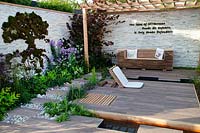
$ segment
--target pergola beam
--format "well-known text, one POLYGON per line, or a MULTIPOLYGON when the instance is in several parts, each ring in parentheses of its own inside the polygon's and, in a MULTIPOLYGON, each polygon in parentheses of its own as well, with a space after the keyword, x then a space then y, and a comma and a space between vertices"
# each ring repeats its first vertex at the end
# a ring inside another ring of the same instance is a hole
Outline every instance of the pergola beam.
POLYGON ((196 0, 191 4, 186 4, 192 1, 188 0, 149 0, 145 2, 141 1, 142 0, 137 0, 134 2, 133 2, 129 0, 125 0, 127 1, 123 3, 117 0, 113 3, 106 0, 89 4, 88 4, 86 0, 85 0, 85 4, 81 4, 81 8, 83 8, 95 10, 102 10, 108 12, 116 12, 123 11, 121 12, 128 11, 151 11, 156 10, 154 11, 160 10, 173 8, 175 9, 179 9, 181 6, 181 9, 183 8, 200 7, 200 5, 198 1, 196 0), (184 3, 181 5, 180 2, 184 3), (138 10, 135 10, 136 9, 138 10))

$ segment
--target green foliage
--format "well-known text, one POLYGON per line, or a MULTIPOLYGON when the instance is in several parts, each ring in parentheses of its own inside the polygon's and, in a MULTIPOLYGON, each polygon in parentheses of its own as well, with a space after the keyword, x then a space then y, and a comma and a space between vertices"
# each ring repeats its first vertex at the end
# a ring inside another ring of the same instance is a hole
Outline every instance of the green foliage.
POLYGON ((69 105, 70 112, 72 115, 76 115, 85 116, 92 117, 95 115, 93 114, 87 109, 83 106, 76 104, 72 103, 69 105))
POLYGON ((44 8, 56 10, 61 11, 69 12, 73 12, 74 9, 78 7, 78 4, 72 0, 64 0, 66 1, 62 0, 45 0, 41 1, 38 3, 39 7, 44 8))
POLYGON ((20 97, 17 104, 23 103, 27 103, 28 102, 34 97, 38 94, 45 94, 47 88, 57 86, 57 85, 60 86, 67 82, 69 82, 72 80, 72 76, 71 75, 67 70, 67 69, 62 70, 59 68, 55 68, 55 69, 48 71, 43 75, 37 75, 27 79, 28 78, 20 78, 22 79, 15 78, 10 84, 11 88, 12 86, 12 91, 13 91, 20 94, 20 97))
MULTIPOLYGON (((113 42, 103 40, 105 32, 106 33, 111 32, 106 29, 106 25, 107 26, 113 22, 119 17, 118 15, 110 16, 106 14, 102 13, 89 12, 88 15, 88 40, 90 57, 90 63, 92 67, 94 66, 97 68, 105 66, 110 64, 111 66, 111 58, 110 54, 107 54, 101 51, 103 46, 108 46, 113 45, 113 42)), ((82 15, 78 14, 74 14, 73 17, 70 17, 71 23, 67 23, 67 28, 69 29, 70 35, 69 39, 65 41, 71 46, 77 48, 83 60, 84 46, 83 35, 83 30, 82 15)))
POLYGON ((87 80, 89 81, 81 87, 85 90, 89 90, 94 89, 94 88, 97 84, 99 81, 98 82, 96 71, 94 67, 92 70, 92 74, 87 80))
POLYGON ((10 91, 10 88, 2 88, 0 92, 0 120, 2 120, 7 110, 11 109, 14 104, 19 97, 19 94, 17 94, 13 92, 10 91))
POLYGON ((70 72, 73 78, 74 79, 80 77, 82 75, 83 75, 84 72, 83 67, 80 67, 79 63, 76 59, 75 55, 73 53, 69 58, 68 62, 67 63, 67 69, 69 72, 69 74, 70 72))
POLYGON ((69 114, 66 112, 63 113, 56 118, 56 121, 60 123, 64 121, 68 121, 70 118, 69 114))
POLYGON ((73 79, 71 75, 68 71, 67 69, 62 69, 58 67, 57 69, 55 66, 55 69, 53 69, 47 72, 45 78, 46 76, 47 83, 46 81, 46 85, 49 87, 52 87, 57 85, 60 86, 67 82, 69 82, 73 79))
POLYGON ((18 4, 30 6, 32 1, 33 0, 0 0, 1 1, 5 2, 18 4))
POLYGON ((102 75, 102 79, 100 80, 106 79, 109 75, 110 77, 109 71, 109 67, 104 67, 98 70, 100 71, 102 75))
POLYGON ((71 100, 79 99, 85 97, 86 93, 86 90, 83 88, 82 87, 70 86, 70 89, 67 96, 68 101, 73 101, 71 100))
POLYGON ((199 64, 195 70, 199 73, 200 73, 200 66, 199 64))
POLYGON ((94 88, 98 82, 97 75, 94 67, 92 70, 92 75, 86 80, 88 80, 87 83, 86 83, 83 85, 79 87, 75 86, 70 86, 70 88, 69 92, 67 96, 67 98, 69 101, 73 101, 73 100, 82 98, 86 96, 87 92, 87 90, 90 90, 94 88))
POLYGON ((31 6, 36 6, 42 8, 50 9, 55 10, 67 12, 73 12, 74 9, 78 8, 78 4, 73 0, 47 0, 37 1, 37 4, 36 5, 32 5, 32 0, 0 0, 0 1, 7 2, 11 3, 24 5, 31 6))
MULTIPOLYGON (((25 65, 27 69, 27 70, 34 69, 35 69, 36 73, 37 73, 41 72, 41 68, 42 68, 43 68, 43 57, 46 57, 45 53, 44 55, 45 50, 36 48, 35 42, 34 44, 35 39, 45 39, 45 35, 48 35, 48 33, 47 29, 49 25, 48 24, 45 20, 44 22, 41 17, 33 12, 31 13, 21 13, 17 12, 16 15, 17 16, 9 16, 8 18, 8 22, 4 22, 2 25, 3 34, 2 35, 3 39, 5 43, 10 43, 14 41, 14 40, 23 39, 28 46, 26 50, 22 51, 23 52, 16 51, 17 55, 23 57, 22 58, 21 62, 27 64, 25 65), (39 69, 38 63, 40 64, 40 68, 39 69)), ((11 59, 16 56, 16 54, 10 54, 9 57, 9 59, 11 59)))
POLYGON ((96 85, 98 81, 96 72, 95 67, 93 67, 91 73, 92 71, 92 73, 91 77, 88 78, 88 82, 94 85, 96 85))
POLYGON ((30 84, 32 83, 27 79, 15 79, 11 85, 12 89, 12 92, 16 92, 16 93, 20 94, 19 100, 15 103, 16 105, 22 103, 28 103, 36 94, 34 92, 34 84, 30 84))
MULTIPOLYGON (((20 94, 20 97, 16 104, 25 103, 29 102, 30 100, 38 94, 45 94, 47 88, 57 86, 57 85, 60 86, 67 82, 70 82, 72 79, 80 77, 83 73, 83 71, 82 67, 79 67, 78 63, 74 62, 74 57, 71 62, 71 65, 67 66, 67 62, 65 66, 56 66, 51 70, 45 71, 47 72, 43 75, 36 75, 28 78, 24 77, 20 78, 16 76, 13 76, 12 80, 9 80, 12 82, 8 82, 7 79, 4 86, 4 84, 0 84, 3 88, 6 85, 12 88, 12 92, 16 92, 16 93, 20 94), (69 67, 73 67, 74 68, 69 68, 69 67)), ((2 64, 2 66, 0 69, 3 72, 4 69, 2 64)), ((2 77, 2 79, 3 81, 5 77, 2 77)))
POLYGON ((68 120, 69 120, 70 115, 76 115, 89 116, 87 117, 95 116, 85 108, 83 106, 79 105, 69 102, 66 99, 62 101, 57 103, 51 102, 46 103, 44 104, 45 112, 46 113, 47 113, 52 117, 56 117, 54 116, 58 117, 56 119, 57 122, 62 122, 68 120))

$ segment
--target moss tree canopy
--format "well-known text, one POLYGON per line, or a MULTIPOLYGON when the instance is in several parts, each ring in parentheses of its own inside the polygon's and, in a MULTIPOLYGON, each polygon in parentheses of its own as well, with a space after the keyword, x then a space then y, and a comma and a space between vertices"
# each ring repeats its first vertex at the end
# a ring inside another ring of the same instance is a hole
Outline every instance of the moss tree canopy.
MULTIPOLYGON (((5 43, 10 43, 14 41, 14 40, 23 39, 28 46, 26 50, 22 51, 20 54, 22 57, 22 62, 24 63, 27 59, 31 60, 35 60, 39 61, 41 67, 43 67, 43 59, 45 50, 36 48, 35 41, 35 39, 45 39, 45 35, 48 35, 48 31, 47 29, 49 25, 48 24, 45 20, 44 22, 41 17, 33 12, 31 13, 21 13, 17 12, 16 15, 17 16, 9 16, 8 18, 8 22, 4 22, 2 26, 3 31, 3 35, 2 36, 4 40, 5 43)), ((35 63, 34 61, 33 65, 35 63)))
POLYGON ((42 18, 38 15, 33 12, 31 13, 21 13, 17 12, 15 17, 11 16, 8 17, 8 22, 4 22, 2 26, 3 32, 3 36, 2 34, 5 43, 10 43, 15 40, 20 39, 26 40, 26 43, 30 45, 34 45, 29 43, 33 43, 35 39, 44 39, 45 37, 48 33, 47 29, 49 25, 48 24, 46 21, 42 21, 42 18))

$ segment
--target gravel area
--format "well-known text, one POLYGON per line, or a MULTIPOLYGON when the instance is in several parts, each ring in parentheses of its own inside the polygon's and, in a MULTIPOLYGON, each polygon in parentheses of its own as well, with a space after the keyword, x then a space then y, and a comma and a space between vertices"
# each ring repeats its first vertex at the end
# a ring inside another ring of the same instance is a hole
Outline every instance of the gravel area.
POLYGON ((35 117, 38 118, 50 120, 55 120, 57 116, 52 117, 48 116, 50 115, 44 112, 46 111, 43 110, 35 117))
MULTIPOLYGON (((34 115, 29 116, 30 114, 21 115, 15 114, 7 114, 7 116, 3 121, 3 122, 11 124, 19 124, 23 123, 27 120, 32 117, 33 118, 38 118, 50 120, 55 120, 57 116, 53 117, 50 117, 49 114, 45 113, 43 106, 43 104, 37 103, 27 103, 29 104, 22 105, 19 107, 26 109, 31 109, 36 110, 39 112, 37 113, 35 112, 37 115, 32 116, 34 115), (26 115, 28 116, 25 116, 26 115)), ((56 100, 62 101, 65 97, 66 96, 54 94, 45 94, 43 95, 39 94, 38 93, 37 98, 47 99, 56 100)), ((61 87, 57 86, 52 88, 49 88, 47 91, 59 90, 66 91, 66 92, 69 91, 69 87, 70 85, 71 84, 67 83, 65 85, 61 87)), ((73 80, 71 85, 75 84, 76 85, 85 84, 85 82, 83 81, 73 80)))
POLYGON ((38 98, 50 99, 54 100, 58 100, 62 101, 64 98, 64 96, 60 96, 55 94, 47 95, 42 95, 38 94, 37 97, 38 98))
POLYGON ((18 115, 9 116, 8 114, 8 118, 7 116, 3 121, 3 122, 11 124, 18 124, 23 123, 31 117, 26 116, 18 115))
POLYGON ((41 104, 36 104, 38 103, 32 104, 34 103, 28 103, 30 104, 21 105, 21 108, 26 108, 39 110, 43 110, 43 105, 41 104))
POLYGON ((69 87, 63 86, 64 87, 59 87, 49 88, 48 91, 55 90, 59 90, 68 91, 69 89, 69 87))

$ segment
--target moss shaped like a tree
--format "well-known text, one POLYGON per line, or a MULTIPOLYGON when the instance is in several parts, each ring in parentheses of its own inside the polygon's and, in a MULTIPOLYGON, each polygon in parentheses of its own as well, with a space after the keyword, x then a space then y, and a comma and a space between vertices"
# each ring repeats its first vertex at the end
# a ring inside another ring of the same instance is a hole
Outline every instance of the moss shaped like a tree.
POLYGON ((45 20, 44 22, 41 17, 33 12, 31 13, 21 13, 17 12, 16 15, 17 16, 9 16, 8 18, 8 22, 4 22, 2 25, 3 33, 2 37, 3 37, 5 43, 10 43, 14 41, 14 40, 23 39, 28 46, 26 50, 22 51, 20 54, 22 57, 22 63, 24 63, 28 58, 35 67, 36 65, 37 64, 33 62, 36 60, 39 61, 40 67, 44 68, 43 67, 43 57, 47 56, 44 54, 45 50, 36 48, 35 40, 38 39, 45 39, 45 35, 48 35, 48 31, 47 29, 49 25, 48 24, 45 20))

